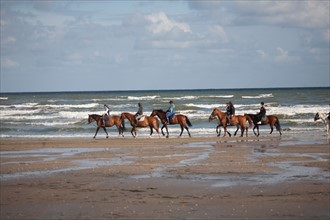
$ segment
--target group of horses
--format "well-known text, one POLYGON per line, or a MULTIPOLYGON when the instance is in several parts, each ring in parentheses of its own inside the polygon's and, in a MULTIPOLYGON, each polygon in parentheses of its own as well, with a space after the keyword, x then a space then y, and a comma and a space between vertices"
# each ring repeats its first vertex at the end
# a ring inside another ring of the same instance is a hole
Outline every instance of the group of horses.
MULTIPOLYGON (((182 114, 176 114, 172 117, 168 124, 166 117, 166 112, 160 109, 155 109, 157 110, 153 110, 150 116, 145 116, 136 123, 135 119, 135 115, 127 112, 122 113, 120 116, 116 115, 111 115, 104 125, 102 115, 92 114, 88 116, 88 124, 96 120, 97 126, 95 134, 93 138, 95 138, 98 132, 101 127, 103 128, 106 134, 106 138, 108 138, 108 133, 106 127, 116 126, 118 130, 120 136, 124 136, 125 126, 125 118, 130 122, 132 128, 131 133, 133 137, 136 137, 136 128, 139 127, 143 128, 148 126, 150 129, 150 136, 152 135, 154 129, 160 137, 159 129, 160 123, 158 119, 159 118, 162 124, 161 131, 162 135, 165 136, 163 129, 166 128, 166 137, 169 138, 168 125, 179 124, 181 128, 181 132, 179 136, 181 137, 185 128, 190 138, 191 136, 188 126, 191 127, 192 125, 188 117, 182 114)), ((248 128, 252 128, 252 123, 254 124, 253 131, 256 136, 259 136, 259 125, 269 125, 271 129, 270 134, 274 131, 274 126, 281 136, 282 135, 279 121, 277 117, 272 115, 267 115, 264 121, 259 122, 258 115, 254 114, 233 115, 229 123, 226 112, 222 112, 219 108, 214 108, 208 120, 218 119, 219 123, 216 128, 217 136, 220 136, 221 132, 221 127, 225 128, 224 129, 224 137, 228 133, 229 137, 232 134, 227 130, 227 126, 236 126, 234 137, 240 128, 241 132, 241 138, 245 132, 248 137, 248 128), (250 124, 247 127, 247 121, 250 124), (257 129, 257 132, 254 130, 257 129)))

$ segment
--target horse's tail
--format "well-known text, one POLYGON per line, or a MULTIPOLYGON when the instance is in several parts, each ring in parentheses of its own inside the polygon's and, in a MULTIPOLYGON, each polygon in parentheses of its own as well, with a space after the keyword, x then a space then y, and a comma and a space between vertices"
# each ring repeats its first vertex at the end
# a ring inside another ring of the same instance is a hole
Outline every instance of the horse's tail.
POLYGON ((249 127, 251 130, 252 126, 253 123, 251 118, 250 115, 246 114, 244 115, 247 120, 248 120, 249 124, 249 127))
POLYGON ((186 118, 187 123, 190 128, 192 125, 190 121, 187 116, 185 116, 186 118))
POLYGON ((281 128, 280 123, 278 117, 274 117, 276 118, 275 126, 277 130, 277 131, 281 132, 281 128))
POLYGON ((121 122, 121 126, 123 131, 126 131, 125 122, 125 120, 121 117, 120 116, 121 122))

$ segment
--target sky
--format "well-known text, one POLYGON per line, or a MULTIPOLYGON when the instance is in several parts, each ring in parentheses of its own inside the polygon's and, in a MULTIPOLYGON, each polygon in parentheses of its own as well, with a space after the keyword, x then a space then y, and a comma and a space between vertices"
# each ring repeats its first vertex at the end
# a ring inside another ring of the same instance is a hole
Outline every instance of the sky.
POLYGON ((330 87, 329 48, 330 39, 329 22, 330 0, 294 1, 196 1, 79 1, 1 0, 1 92, 85 91, 182 89, 204 89, 301 87, 330 87))

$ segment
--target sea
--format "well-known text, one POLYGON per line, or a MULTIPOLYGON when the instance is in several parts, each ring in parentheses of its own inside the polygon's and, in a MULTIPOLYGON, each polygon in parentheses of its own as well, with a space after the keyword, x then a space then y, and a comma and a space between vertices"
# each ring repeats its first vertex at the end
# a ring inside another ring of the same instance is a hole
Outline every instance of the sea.
MULTIPOLYGON (((216 136, 215 128, 218 123, 217 119, 209 122, 208 118, 215 107, 225 111, 226 103, 230 101, 234 104, 237 116, 247 113, 256 114, 259 110, 261 101, 266 104, 267 114, 276 115, 279 119, 282 130, 282 136, 291 136, 302 137, 326 134, 324 124, 320 121, 314 121, 314 117, 317 112, 330 112, 330 88, 272 88, 250 89, 211 89, 189 90, 159 90, 137 91, 107 91, 63 92, 15 93, 0 93, 0 139, 65 138, 92 138, 96 130, 96 122, 89 124, 87 119, 89 114, 104 114, 103 104, 108 104, 111 110, 111 115, 119 115, 123 112, 137 113, 139 101, 143 105, 145 114, 150 115, 153 109, 168 109, 170 99, 174 102, 176 113, 187 115, 193 125, 189 129, 193 137, 211 137, 216 136)), ((179 125, 170 125, 169 129, 170 137, 177 137, 181 130, 179 125)), ((137 137, 142 138, 148 137, 150 132, 149 128, 138 128, 137 137)), ((119 138, 116 127, 107 128, 110 138, 119 138)), ((269 136, 270 129, 268 125, 260 127, 260 136, 269 136)), ((129 121, 124 122, 127 128, 123 138, 131 138, 129 121)), ((104 130, 100 129, 97 138, 105 138, 104 130)), ((229 132, 234 133, 236 127, 230 127, 229 132)), ((278 132, 274 129, 272 136, 279 136, 278 132)), ((189 137, 185 130, 182 137, 189 137)), ((249 129, 249 136, 254 136, 253 132, 249 129)), ((153 138, 159 138, 154 132, 153 138)))

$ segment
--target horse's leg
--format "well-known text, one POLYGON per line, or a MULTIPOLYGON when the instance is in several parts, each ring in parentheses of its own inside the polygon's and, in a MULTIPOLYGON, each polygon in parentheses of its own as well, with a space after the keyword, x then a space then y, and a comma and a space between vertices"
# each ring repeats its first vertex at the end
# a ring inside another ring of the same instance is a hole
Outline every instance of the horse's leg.
POLYGON ((103 128, 106 134, 106 138, 108 138, 108 132, 107 134, 106 127, 104 125, 103 128))
POLYGON ((272 134, 273 130, 273 125, 270 124, 270 128, 271 128, 270 134, 272 134))
POLYGON ((131 130, 131 133, 134 138, 136 138, 136 135, 135 128, 134 126, 131 130), (134 134, 135 131, 135 136, 134 134))
POLYGON ((257 126, 258 135, 257 136, 261 135, 260 134, 259 130, 259 126, 257 126))
POLYGON ((244 127, 241 127, 241 137, 243 137, 245 129, 244 127))
POLYGON ((156 124, 154 127, 153 125, 153 129, 157 132, 158 135, 158 138, 160 138, 160 135, 159 128, 156 124))
POLYGON ((97 127, 96 132, 93 138, 95 139, 99 130, 100 127, 97 127))
POLYGON ((259 126, 257 125, 255 125, 253 129, 254 134, 257 136, 259 136, 259 126), (255 129, 257 129, 257 133, 256 134, 255 129))
POLYGON ((184 128, 181 124, 180 126, 181 128, 181 132, 179 136, 180 137, 181 137, 184 130, 184 128))
POLYGON ((161 129, 161 132, 164 137, 165 135, 164 133, 163 130, 166 125, 164 123, 161 129))
POLYGON ((216 130, 217 136, 220 136, 221 128, 219 132, 219 129, 220 125, 221 124, 217 125, 216 130))
POLYGON ((122 137, 124 137, 123 132, 123 131, 120 125, 116 124, 117 129, 119 133, 118 136, 122 135, 122 137))
POLYGON ((187 130, 189 137, 191 137, 191 135, 187 126, 185 126, 186 131, 187 130))
POLYGON ((163 131, 164 126, 166 129, 167 134, 166 138, 169 138, 169 134, 167 125, 165 124, 164 123, 161 129, 162 135, 165 136, 164 132, 163 131))
POLYGON ((148 126, 150 127, 150 138, 152 136, 153 132, 153 127, 152 126, 148 126))
POLYGON ((237 128, 234 134, 235 137, 237 133, 237 132, 239 129, 240 128, 239 125, 236 125, 237 128))

